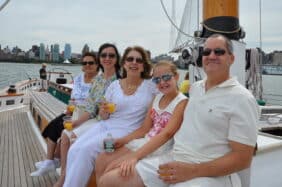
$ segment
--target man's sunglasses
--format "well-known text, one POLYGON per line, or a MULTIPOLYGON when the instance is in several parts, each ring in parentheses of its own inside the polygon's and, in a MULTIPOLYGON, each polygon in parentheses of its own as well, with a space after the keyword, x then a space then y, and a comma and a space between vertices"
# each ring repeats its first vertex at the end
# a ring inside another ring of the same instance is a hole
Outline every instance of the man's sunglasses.
POLYGON ((87 65, 88 64, 89 65, 93 65, 98 63, 94 61, 82 61, 81 64, 83 65, 87 65))
POLYGON ((216 56, 221 56, 225 54, 226 52, 224 49, 218 48, 213 49, 207 48, 203 50, 202 55, 203 56, 209 56, 211 54, 212 50, 216 56))
POLYGON ((117 56, 113 53, 101 53, 100 57, 102 58, 106 58, 107 57, 111 59, 115 58, 117 56))
POLYGON ((143 59, 142 58, 128 57, 126 59, 127 62, 133 62, 135 60, 136 63, 141 64, 143 63, 143 59))
POLYGON ((154 77, 152 78, 152 82, 156 83, 154 84, 159 84, 161 81, 162 80, 166 82, 170 80, 172 80, 170 79, 174 76, 171 74, 165 74, 159 77, 154 77))

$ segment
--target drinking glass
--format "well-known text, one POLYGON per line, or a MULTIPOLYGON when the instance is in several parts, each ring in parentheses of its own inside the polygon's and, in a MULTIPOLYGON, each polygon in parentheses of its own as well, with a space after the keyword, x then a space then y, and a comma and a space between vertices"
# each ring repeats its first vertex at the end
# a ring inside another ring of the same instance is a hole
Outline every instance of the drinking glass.
POLYGON ((64 124, 64 128, 69 131, 72 131, 73 128, 72 123, 72 117, 70 116, 67 116, 63 117, 64 124))
POLYGON ((116 108, 115 104, 113 103, 107 103, 108 112, 111 114, 115 112, 116 108))
POLYGON ((72 114, 75 109, 75 106, 76 104, 74 100, 70 100, 68 106, 67 105, 67 110, 72 114))
MULTIPOLYGON (((165 164, 169 162, 173 161, 173 156, 171 151, 166 153, 165 153, 160 156, 159 157, 159 165, 165 164)), ((166 170, 159 175, 163 176, 170 176, 169 169, 166 169, 166 170)))

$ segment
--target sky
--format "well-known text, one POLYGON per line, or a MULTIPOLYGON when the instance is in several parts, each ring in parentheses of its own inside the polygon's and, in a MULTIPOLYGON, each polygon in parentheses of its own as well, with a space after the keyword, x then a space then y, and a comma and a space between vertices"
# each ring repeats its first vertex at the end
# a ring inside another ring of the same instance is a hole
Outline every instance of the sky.
MULTIPOLYGON (((0 44, 3 48, 8 45, 10 48, 17 46, 25 51, 31 48, 34 44, 38 45, 42 43, 49 46, 56 43, 60 44, 60 50, 63 50, 65 43, 70 43, 72 47, 72 52, 80 53, 84 45, 88 44, 91 49, 97 51, 100 45, 106 42, 115 43, 121 53, 127 46, 139 45, 151 51, 152 56, 167 53, 169 50, 170 31, 171 25, 162 8, 160 0, 11 0, 7 6, 0 13, 0 44)), ((274 50, 282 50, 282 24, 279 23, 282 17, 282 0, 261 0, 262 4, 262 49, 266 52, 270 52, 274 50)), ((240 24, 246 32, 246 37, 243 41, 247 44, 247 48, 260 47, 259 20, 259 0, 240 0, 239 12, 240 24)), ((180 23, 181 18, 184 7, 185 0, 176 0, 176 23, 180 23)), ((163 0, 168 12, 171 13, 171 0, 163 0)), ((1 5, 5 0, 0 0, 1 5)))

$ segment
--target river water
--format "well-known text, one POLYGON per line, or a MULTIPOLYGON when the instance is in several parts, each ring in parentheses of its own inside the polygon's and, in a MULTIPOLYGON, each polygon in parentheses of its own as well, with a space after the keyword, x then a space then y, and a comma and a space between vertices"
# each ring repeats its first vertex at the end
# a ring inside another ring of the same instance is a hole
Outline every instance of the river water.
MULTIPOLYGON (((0 90, 9 85, 25 79, 32 78, 39 78, 39 69, 41 68, 41 64, 33 64, 13 63, 0 63, 0 90)), ((282 76, 272 75, 263 75, 262 80, 263 78, 263 98, 268 104, 277 105, 282 105, 282 88, 281 84, 282 80, 282 76)), ((81 65, 55 65, 47 64, 47 72, 55 68, 60 68, 72 73, 75 76, 81 73, 81 65)), ((186 71, 183 70, 179 70, 180 76, 180 80, 183 80, 186 71)))

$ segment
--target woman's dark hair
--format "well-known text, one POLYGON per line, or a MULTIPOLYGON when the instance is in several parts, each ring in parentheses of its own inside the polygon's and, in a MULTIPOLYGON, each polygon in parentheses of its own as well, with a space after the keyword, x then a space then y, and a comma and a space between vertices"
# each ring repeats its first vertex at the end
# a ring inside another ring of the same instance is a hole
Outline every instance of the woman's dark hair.
POLYGON ((116 76, 117 78, 121 78, 120 73, 120 55, 117 48, 114 44, 109 43, 105 43, 103 44, 99 47, 98 54, 98 63, 103 72, 104 72, 104 70, 101 64, 100 60, 100 56, 102 52, 105 48, 111 48, 109 47, 113 48, 116 54, 116 58, 117 62, 116 61, 115 68, 116 76))
MULTIPOLYGON (((121 60, 121 67, 122 65, 122 68, 125 63, 125 61, 129 52, 134 51, 136 51, 141 54, 143 62, 144 70, 145 71, 141 72, 141 77, 145 79, 150 79, 151 77, 151 73, 152 67, 150 61, 149 61, 147 52, 142 47, 138 46, 133 46, 135 47, 130 47, 126 48, 121 60)), ((125 69, 123 67, 122 71, 122 78, 128 77, 125 69)))
POLYGON ((81 61, 82 61, 84 57, 89 56, 93 58, 96 63, 97 61, 98 65, 97 68, 97 73, 99 71, 100 67, 99 63, 98 64, 97 56, 96 57, 95 53, 91 52, 85 52, 82 57, 81 61))

